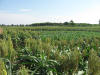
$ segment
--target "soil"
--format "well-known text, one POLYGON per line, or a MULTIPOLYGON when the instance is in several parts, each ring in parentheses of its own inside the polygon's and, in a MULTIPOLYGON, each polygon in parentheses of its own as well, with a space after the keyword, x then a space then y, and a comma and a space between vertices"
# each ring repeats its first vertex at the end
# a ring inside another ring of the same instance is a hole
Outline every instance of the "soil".
POLYGON ((0 34, 4 33, 3 32, 2 28, 0 28, 0 34))

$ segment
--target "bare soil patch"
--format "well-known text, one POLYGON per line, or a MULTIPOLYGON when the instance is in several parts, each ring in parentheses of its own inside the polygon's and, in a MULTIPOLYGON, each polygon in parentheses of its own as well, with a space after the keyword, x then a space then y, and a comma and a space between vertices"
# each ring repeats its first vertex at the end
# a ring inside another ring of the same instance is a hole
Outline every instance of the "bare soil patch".
POLYGON ((0 28, 0 34, 4 33, 3 32, 2 28, 0 28))

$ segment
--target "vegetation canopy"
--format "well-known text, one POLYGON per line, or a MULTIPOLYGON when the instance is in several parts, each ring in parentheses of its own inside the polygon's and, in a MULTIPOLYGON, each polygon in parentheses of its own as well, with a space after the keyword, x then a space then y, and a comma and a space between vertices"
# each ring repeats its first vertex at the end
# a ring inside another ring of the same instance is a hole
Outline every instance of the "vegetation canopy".
MULTIPOLYGON (((100 26, 98 25, 96 26, 88 26, 84 27, 78 26, 73 27, 73 26, 32 26, 23 26, 1 26, 0 31, 1 29, 0 38, 0 75, 100 75, 100 26)), ((65 25, 69 24, 67 22, 63 24, 65 25)), ((72 20, 70 23, 74 23, 72 20)))

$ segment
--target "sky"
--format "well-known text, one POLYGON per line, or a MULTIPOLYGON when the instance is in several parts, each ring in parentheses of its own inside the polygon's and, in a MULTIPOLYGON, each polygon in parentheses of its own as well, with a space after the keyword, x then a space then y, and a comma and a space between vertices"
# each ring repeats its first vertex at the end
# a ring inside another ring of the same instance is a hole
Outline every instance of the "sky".
POLYGON ((0 24, 29 24, 33 23, 48 22, 60 22, 58 23, 69 22, 71 20, 72 20, 77 23, 89 23, 98 24, 98 22, 100 18, 100 0, 0 0, 0 24))

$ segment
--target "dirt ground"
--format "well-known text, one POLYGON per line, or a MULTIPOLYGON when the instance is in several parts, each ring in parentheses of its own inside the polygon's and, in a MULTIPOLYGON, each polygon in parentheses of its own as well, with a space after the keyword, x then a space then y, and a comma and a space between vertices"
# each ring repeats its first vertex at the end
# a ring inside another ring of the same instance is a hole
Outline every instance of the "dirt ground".
POLYGON ((2 28, 0 28, 0 34, 4 33, 3 32, 2 28))

